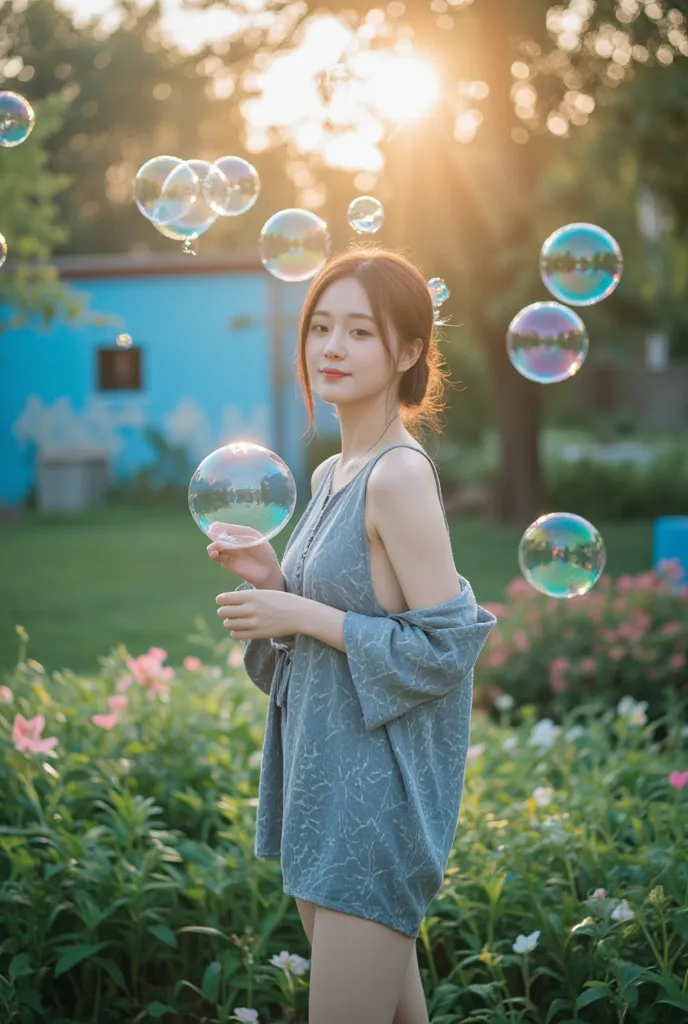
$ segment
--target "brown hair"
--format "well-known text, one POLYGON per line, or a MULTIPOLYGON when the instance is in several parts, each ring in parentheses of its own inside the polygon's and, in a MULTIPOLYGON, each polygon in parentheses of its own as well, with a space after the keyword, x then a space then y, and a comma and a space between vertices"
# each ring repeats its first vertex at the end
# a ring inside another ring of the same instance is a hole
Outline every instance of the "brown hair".
POLYGON ((309 427, 314 429, 314 401, 305 358, 305 347, 314 311, 323 292, 335 281, 348 277, 356 278, 365 289, 381 339, 389 355, 393 359, 388 327, 393 326, 398 338, 400 351, 407 344, 418 338, 422 339, 423 347, 417 361, 400 377, 398 397, 402 423, 417 440, 423 424, 440 433, 440 414, 445 408, 445 386, 447 375, 440 370, 443 361, 434 329, 434 313, 430 293, 424 277, 405 255, 389 250, 357 246, 331 259, 311 284, 305 299, 299 325, 297 376, 307 410, 309 427))

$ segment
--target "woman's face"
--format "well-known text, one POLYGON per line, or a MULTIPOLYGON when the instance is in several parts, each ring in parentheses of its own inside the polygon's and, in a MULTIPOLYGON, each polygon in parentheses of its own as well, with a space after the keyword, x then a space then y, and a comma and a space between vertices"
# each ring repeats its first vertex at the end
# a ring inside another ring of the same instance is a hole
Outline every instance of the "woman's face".
MULTIPOLYGON (((375 323, 371 307, 364 288, 356 278, 348 277, 333 282, 321 295, 313 314, 306 342, 306 363, 314 391, 326 401, 339 404, 372 396, 389 387, 390 363, 389 356, 375 323), (321 372, 326 368, 339 370, 348 375, 343 377, 329 377, 321 372)), ((396 346, 396 340, 392 331, 388 331, 391 345, 396 346)))

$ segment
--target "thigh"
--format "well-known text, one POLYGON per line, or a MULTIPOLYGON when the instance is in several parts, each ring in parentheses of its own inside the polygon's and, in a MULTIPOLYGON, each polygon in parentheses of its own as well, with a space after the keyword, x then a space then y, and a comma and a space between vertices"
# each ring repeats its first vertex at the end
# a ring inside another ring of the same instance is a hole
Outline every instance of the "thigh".
POLYGON ((315 912, 316 908, 314 904, 308 901, 295 897, 297 907, 309 944, 312 949, 313 941, 313 931, 315 912))
POLYGON ((308 1024, 391 1024, 404 989, 409 961, 415 945, 414 939, 377 922, 346 914, 316 905, 311 963, 308 1024))

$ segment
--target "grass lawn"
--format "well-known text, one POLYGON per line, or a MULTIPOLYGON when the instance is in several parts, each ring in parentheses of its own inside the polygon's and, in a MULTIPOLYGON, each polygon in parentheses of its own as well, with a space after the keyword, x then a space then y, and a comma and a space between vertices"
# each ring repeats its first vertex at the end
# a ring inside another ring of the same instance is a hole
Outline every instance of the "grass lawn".
MULTIPOLYGON (((0 524, 0 670, 15 665, 18 647, 15 625, 22 624, 30 635, 28 654, 51 671, 66 667, 83 674, 99 670, 98 658, 122 641, 134 656, 158 645, 168 650, 171 664, 178 664, 186 654, 197 653, 185 640, 197 615, 205 617, 219 640, 226 634, 215 614, 215 594, 235 588, 240 581, 207 558, 206 541, 184 508, 177 511, 106 507, 67 517, 29 512, 20 523, 0 524)), ((450 520, 456 569, 471 581, 479 601, 500 601, 505 585, 518 574, 517 550, 521 532, 493 527, 459 517, 450 520)), ((608 554, 607 570, 612 576, 643 571, 651 566, 652 547, 651 524, 639 523, 596 524, 604 537, 608 554)), ((279 558, 290 534, 304 509, 297 507, 289 527, 273 540, 279 558)))

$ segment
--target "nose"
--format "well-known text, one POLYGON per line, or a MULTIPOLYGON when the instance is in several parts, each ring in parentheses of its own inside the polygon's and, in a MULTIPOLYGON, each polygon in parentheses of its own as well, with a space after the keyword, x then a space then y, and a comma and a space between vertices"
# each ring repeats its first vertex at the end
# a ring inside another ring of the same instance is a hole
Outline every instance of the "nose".
POLYGON ((338 326, 334 326, 330 333, 323 350, 324 355, 340 356, 344 355, 341 343, 343 333, 343 329, 338 326))

